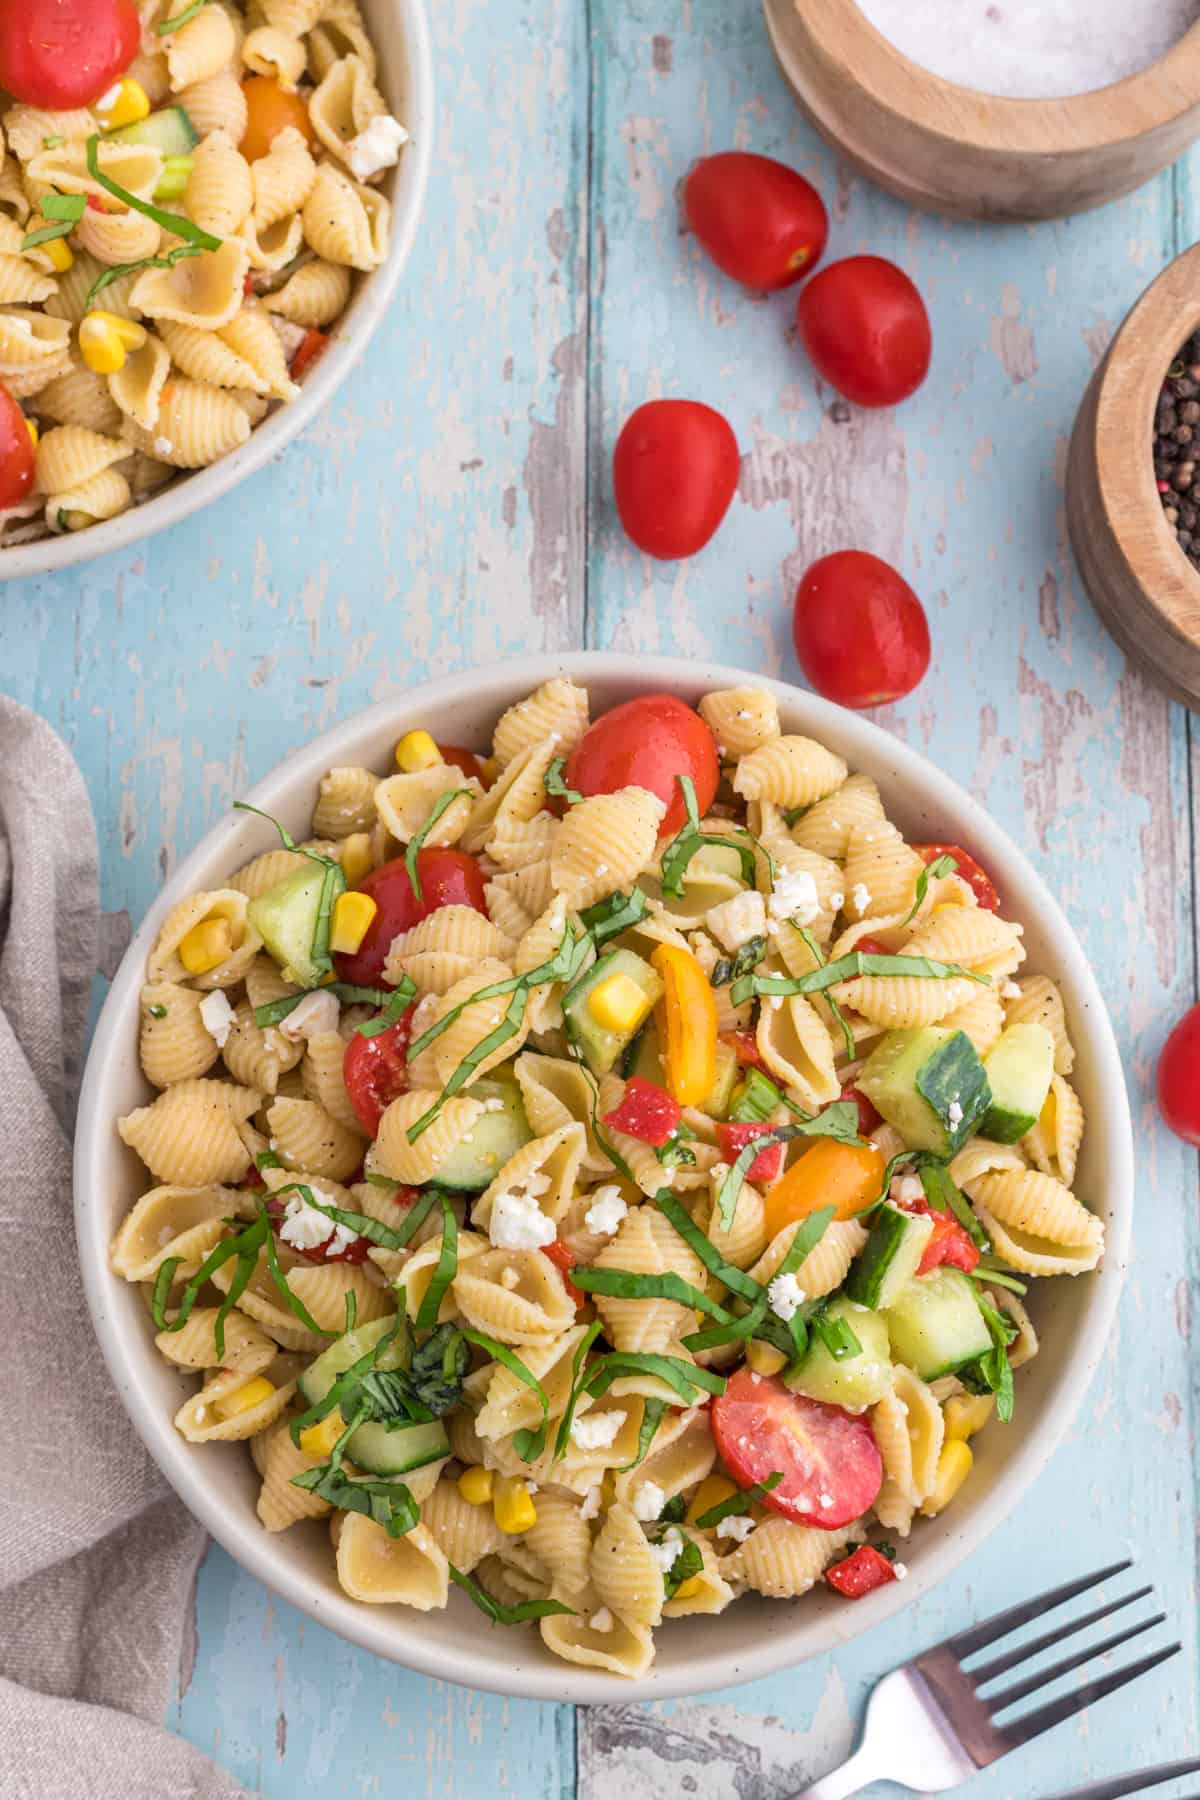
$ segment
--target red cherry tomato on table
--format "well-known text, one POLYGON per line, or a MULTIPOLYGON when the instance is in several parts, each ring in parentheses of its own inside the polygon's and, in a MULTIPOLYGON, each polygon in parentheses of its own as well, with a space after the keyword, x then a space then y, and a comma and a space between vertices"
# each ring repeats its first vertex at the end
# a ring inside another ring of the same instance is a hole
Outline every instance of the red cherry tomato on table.
POLYGON ((25 416, 6 388, 0 385, 0 509, 16 506, 33 488, 35 468, 34 447, 25 416))
POLYGON ((924 381, 931 361, 932 339, 928 315, 919 291, 907 275, 893 263, 875 256, 855 256, 829 265, 805 285, 798 299, 797 318, 801 340, 817 371, 846 398, 865 407, 893 406, 911 395, 924 381))
POLYGON ((613 456, 613 482, 616 507, 626 533, 638 548, 659 559, 676 560, 695 554, 711 539, 722 521, 736 490, 739 474, 739 455, 736 437, 724 416, 700 402, 666 399, 645 403, 630 416, 618 437, 613 456))
POLYGON ((97 100, 124 72, 137 56, 140 40, 140 22, 134 0, 6 0, 0 7, 0 86, 19 102, 52 110, 67 110, 87 106, 97 100))
POLYGON ((667 803, 667 811, 659 832, 664 836, 678 833, 687 817, 677 775, 689 775, 694 785, 698 808, 702 818, 712 804, 720 775, 715 739, 700 716, 674 695, 654 694, 627 701, 599 717, 568 757, 564 772, 566 785, 587 796, 613 792, 630 785, 642 787, 667 803))
POLYGON ((815 188, 794 170, 771 158, 734 150, 699 159, 685 179, 683 197, 688 224, 713 262, 725 273, 754 290, 777 290, 797 281, 813 268, 825 248, 828 230, 827 210, 815 188))
POLYGON ((784 1475, 781 1483, 763 1497, 763 1506, 796 1522, 826 1530, 838 1529, 860 1517, 873 1503, 883 1482, 882 1460, 868 1419, 791 1392, 779 1378, 760 1376, 744 1366, 730 1378, 723 1394, 714 1399, 711 1415, 713 1436, 721 1458, 733 1479, 746 1488, 778 1471, 784 1475))
POLYGON ((1158 1102, 1163 1119, 1170 1129, 1191 1144, 1200 1145, 1200 1004, 1185 1014, 1170 1034, 1160 1055, 1157 1074, 1158 1102))
POLYGON ((850 708, 866 708, 896 700, 915 688, 927 671, 930 659, 930 632, 921 602, 899 573, 883 560, 863 551, 847 550, 826 555, 811 566, 800 581, 795 598, 793 633, 798 660, 814 688, 825 697, 850 708))
POLYGON ((826 1583, 846 1598, 857 1599, 898 1579, 897 1572, 890 1560, 871 1545, 861 1545, 850 1556, 830 1567, 825 1573, 826 1583))
POLYGON ((569 1272, 578 1260, 576 1254, 562 1239, 557 1238, 549 1244, 541 1246, 542 1252, 561 1274, 568 1294, 577 1309, 588 1297, 571 1281, 569 1272))
POLYGON ((408 1088, 406 1052, 410 1034, 410 1018, 406 1015, 393 1025, 370 1037, 356 1031, 347 1042, 343 1063, 343 1079, 354 1110, 363 1128, 372 1139, 376 1136, 383 1113, 389 1103, 408 1088))
POLYGON ((453 904, 469 906, 486 915, 483 874, 474 858, 456 849, 436 848, 420 850, 416 865, 424 899, 417 901, 402 857, 375 868, 358 886, 358 890, 371 896, 378 909, 358 950, 352 954, 339 953, 335 959, 339 980, 358 985, 379 985, 392 940, 441 907, 453 904))
POLYGON ((918 844, 912 846, 927 866, 943 855, 949 855, 955 858, 957 866, 954 872, 970 886, 980 907, 993 912, 1000 911, 1000 899, 997 889, 984 869, 969 853, 959 846, 942 844, 918 844))

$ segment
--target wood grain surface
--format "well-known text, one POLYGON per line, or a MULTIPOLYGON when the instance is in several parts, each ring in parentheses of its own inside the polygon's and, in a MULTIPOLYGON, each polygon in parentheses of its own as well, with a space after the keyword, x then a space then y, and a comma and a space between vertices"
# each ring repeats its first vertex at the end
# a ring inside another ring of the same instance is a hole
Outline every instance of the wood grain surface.
POLYGON ((1117 1335, 1069 1442, 1023 1507, 971 1565, 878 1636, 764 1683, 656 1708, 613 1703, 587 1712, 500 1700, 408 1675, 329 1637, 213 1552, 198 1587, 194 1652, 169 1722, 271 1800, 475 1800, 486 1794, 532 1800, 780 1800, 847 1751, 869 1684, 891 1665, 987 1611, 1134 1548, 1159 1587, 1186 1653, 1163 1673, 992 1769, 972 1790, 992 1800, 1037 1800, 1089 1778, 1197 1749, 1196 1557, 1200 1218, 1197 1158, 1155 1124, 1152 1065, 1169 1024, 1196 996, 1194 805, 1200 761, 1187 718, 1128 668, 1083 595, 1067 546, 1062 490, 1067 441, 1078 400, 1115 324, 1154 272, 1198 233, 1191 163, 1088 218, 1035 228, 954 226, 914 213, 850 176, 803 124, 776 69, 754 0, 438 0, 439 147, 427 218, 399 303, 330 413, 277 463, 205 514, 135 551, 60 578, 0 588, 0 683, 58 725, 81 759, 100 824, 109 967, 162 878, 248 783, 329 722, 427 675, 560 644, 702 653, 796 680, 787 609, 792 582, 814 554, 855 544, 897 560, 927 601, 936 649, 928 679, 881 721, 967 785, 1017 839, 1057 890, 1103 980, 1125 1056, 1139 1145, 1138 1246, 1117 1335), (821 388, 792 340, 788 299, 750 297, 714 271, 678 226, 675 185, 697 153, 735 145, 781 155, 818 181, 832 208, 832 255, 868 249, 896 257, 928 295, 936 335, 932 378, 900 412, 860 413, 821 388), (699 559, 651 565, 613 527, 608 452, 626 411, 655 393, 699 397, 726 411, 744 448, 740 493, 719 536, 699 559))

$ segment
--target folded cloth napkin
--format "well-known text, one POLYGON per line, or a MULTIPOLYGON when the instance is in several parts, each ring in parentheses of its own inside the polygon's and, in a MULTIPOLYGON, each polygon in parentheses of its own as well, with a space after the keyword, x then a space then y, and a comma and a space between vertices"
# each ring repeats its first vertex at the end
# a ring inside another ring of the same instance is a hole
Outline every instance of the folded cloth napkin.
POLYGON ((41 719, 0 694, 0 1138, 0 1340, 5 1346, 6 1429, 0 1460, 0 1797, 10 1800, 234 1800, 245 1792, 190 1745, 161 1729, 189 1642, 193 1587, 205 1542, 203 1530, 170 1493, 123 1412, 97 1348, 79 1283, 71 1204, 70 1130, 96 955, 98 920, 97 847, 87 791, 67 748, 41 719))

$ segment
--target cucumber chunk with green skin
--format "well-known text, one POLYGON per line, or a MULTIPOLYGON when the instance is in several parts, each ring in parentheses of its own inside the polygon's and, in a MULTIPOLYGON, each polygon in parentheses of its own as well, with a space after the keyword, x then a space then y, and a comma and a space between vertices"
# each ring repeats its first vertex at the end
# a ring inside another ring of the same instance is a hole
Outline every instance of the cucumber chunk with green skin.
MULTIPOLYGON (((440 1422, 388 1425, 378 1421, 368 1421, 356 1429, 345 1445, 345 1457, 365 1471, 384 1476, 400 1475, 451 1453, 448 1438, 440 1422)), ((298 1380, 301 1392, 310 1406, 323 1400, 336 1379, 370 1352, 395 1326, 391 1317, 371 1322, 342 1335, 309 1365, 298 1380)), ((373 1367, 384 1372, 401 1366, 404 1356, 403 1334, 399 1334, 379 1355, 373 1367)))
POLYGON ((656 1025, 651 1018, 627 1048, 620 1065, 620 1072, 626 1081, 636 1075, 665 1088, 666 1080, 661 1058, 661 1048, 656 1025))
POLYGON ((728 1115, 730 1120, 738 1122, 767 1123, 782 1103, 782 1095, 773 1081, 759 1070, 750 1067, 734 1092, 728 1115))
POLYGON ((285 979, 307 989, 316 986, 325 972, 312 961, 312 951, 326 874, 325 866, 314 861, 268 890, 248 905, 247 918, 260 935, 268 952, 279 966, 285 979))
POLYGON ((992 1097, 986 1071, 966 1033, 947 1027, 933 1026, 889 1032, 882 1038, 856 1077, 855 1085, 898 1132, 910 1149, 927 1149, 944 1158, 955 1154, 976 1131, 992 1097))
POLYGON ((843 1319, 862 1346, 858 1355, 837 1360, 814 1333, 802 1361, 784 1377, 787 1388, 822 1402, 859 1411, 882 1400, 893 1386, 893 1371, 887 1322, 881 1315, 842 1295, 831 1301, 825 1311, 828 1320, 843 1319))
POLYGON ((601 982, 616 974, 627 975, 647 995, 647 1013, 663 995, 663 985, 657 973, 644 959, 623 948, 605 952, 563 997, 562 1003, 566 1033, 594 1074, 601 1075, 611 1071, 625 1047, 632 1041, 643 1021, 627 1032, 613 1030, 600 1024, 590 1010, 589 998, 601 982))
POLYGON ((993 1097, 980 1125, 982 1134, 1000 1143, 1015 1143, 1034 1127, 1044 1106, 1053 1074, 1055 1047, 1052 1035, 1044 1025, 1034 1022, 1020 1022, 1006 1028, 983 1062, 993 1097))
POLYGON ((904 1363, 927 1382, 953 1373, 991 1351, 991 1336, 976 1299, 974 1285, 963 1272, 944 1266, 909 1282, 885 1313, 893 1358, 904 1363))
POLYGON ((729 1109, 738 1079, 739 1067, 736 1053, 732 1046, 718 1041, 716 1048, 716 1072, 713 1084, 699 1107, 709 1118, 724 1119, 730 1116, 729 1109))
POLYGON ((526 1115, 520 1089, 515 1081, 501 1076, 483 1078, 463 1090, 464 1097, 481 1101, 488 1107, 453 1148, 429 1179, 439 1187, 477 1192, 488 1187, 505 1163, 532 1138, 533 1134, 526 1115))
POLYGON ((185 109, 177 105, 151 112, 147 117, 106 134, 103 141, 143 145, 159 149, 164 158, 189 154, 199 142, 199 135, 185 109))
POLYGON ((916 1275, 922 1257, 934 1230, 934 1218, 927 1214, 911 1214, 889 1203, 880 1208, 874 1218, 866 1245, 851 1266, 845 1288, 846 1293, 861 1305, 878 1310, 886 1309, 916 1275))

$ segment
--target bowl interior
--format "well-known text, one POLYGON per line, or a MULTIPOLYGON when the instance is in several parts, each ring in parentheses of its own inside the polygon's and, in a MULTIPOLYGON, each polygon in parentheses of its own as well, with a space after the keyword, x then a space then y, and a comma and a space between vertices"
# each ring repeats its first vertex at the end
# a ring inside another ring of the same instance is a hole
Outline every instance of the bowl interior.
POLYGON ((911 1577, 849 1607, 824 1590, 787 1604, 747 1596, 718 1617, 668 1622, 656 1635, 659 1657, 646 1679, 632 1683, 555 1661, 532 1632, 508 1632, 501 1657, 466 1596, 454 1593, 444 1614, 358 1605, 339 1590, 324 1525, 304 1525, 275 1536, 264 1533, 253 1513, 259 1485, 243 1445, 190 1446, 174 1431, 170 1418, 193 1387, 153 1350, 152 1327, 137 1290, 109 1274, 106 1255, 109 1236, 149 1179, 113 1129, 114 1118, 150 1097, 137 1061, 137 1012, 144 962, 166 910, 186 893, 220 883, 225 874, 275 841, 267 824, 240 813, 212 832, 182 866, 140 928, 119 970, 97 1029, 85 1077, 76 1141, 76 1213, 84 1280, 98 1335, 122 1400, 167 1478, 230 1554, 285 1597, 356 1643, 428 1674, 524 1697, 587 1702, 673 1696, 732 1685, 823 1653, 879 1623, 950 1572, 1004 1518, 1048 1459, 1078 1410, 1109 1334, 1128 1252, 1133 1145, 1120 1063, 1103 1002, 1070 927, 1017 849, 973 801, 923 759, 873 725, 802 692, 742 671, 674 661, 581 653, 531 659, 439 682, 363 713, 307 745, 248 796, 300 836, 307 835, 319 776, 335 763, 358 762, 385 769, 398 732, 421 724, 439 738, 484 747, 499 712, 553 673, 567 672, 590 689, 593 716, 630 695, 666 688, 692 700, 713 687, 750 683, 774 689, 785 729, 818 737, 879 783, 890 816, 915 841, 961 841, 1003 874, 1008 914, 1025 923, 1029 970, 1052 974, 1062 985, 1078 1056, 1074 1080, 1087 1113, 1088 1131, 1076 1186, 1107 1224, 1109 1250, 1098 1274, 1054 1282, 1033 1306, 1043 1352, 1020 1376, 1019 1424, 982 1434, 969 1495, 943 1518, 918 1523, 904 1553, 911 1577))

